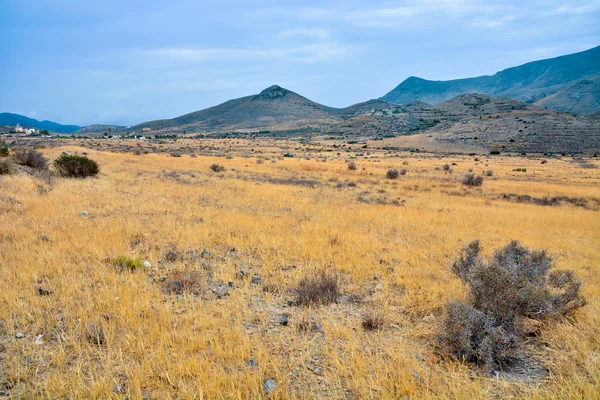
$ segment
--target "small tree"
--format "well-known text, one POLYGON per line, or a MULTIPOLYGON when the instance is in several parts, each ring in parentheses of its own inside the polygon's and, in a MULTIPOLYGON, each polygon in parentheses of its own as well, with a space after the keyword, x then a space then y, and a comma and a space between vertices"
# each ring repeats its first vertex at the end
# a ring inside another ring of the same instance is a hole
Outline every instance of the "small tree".
POLYGON ((99 172, 99 166, 95 161, 83 156, 63 154, 54 161, 54 166, 60 175, 72 178, 83 178, 97 175, 99 172))

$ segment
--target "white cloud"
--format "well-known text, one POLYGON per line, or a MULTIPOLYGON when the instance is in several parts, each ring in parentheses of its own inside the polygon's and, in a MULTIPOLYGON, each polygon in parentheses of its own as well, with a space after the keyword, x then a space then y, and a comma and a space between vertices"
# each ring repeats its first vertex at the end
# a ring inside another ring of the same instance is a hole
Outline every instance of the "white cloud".
POLYGON ((507 15, 497 18, 488 19, 484 18, 475 20, 471 22, 471 26, 475 27, 484 28, 496 28, 500 27, 504 25, 508 22, 514 21, 517 18, 513 15, 507 15))
POLYGON ((207 48, 203 49, 187 48, 167 48, 142 50, 137 53, 144 55, 178 61, 204 61, 227 60, 254 60, 258 59, 269 60, 277 59, 308 63, 323 61, 344 56, 349 53, 350 47, 332 41, 327 42, 308 44, 292 47, 284 47, 262 48, 258 47, 250 48, 207 48))
POLYGON ((329 31, 325 29, 315 28, 298 28, 296 29, 289 29, 278 32, 277 36, 284 38, 297 37, 303 37, 307 38, 325 40, 323 39, 328 39, 332 36, 329 31))
POLYGON ((578 4, 568 3, 555 8, 543 14, 549 16, 553 15, 557 16, 564 15, 575 15, 591 13, 600 9, 600 3, 592 4, 578 4))

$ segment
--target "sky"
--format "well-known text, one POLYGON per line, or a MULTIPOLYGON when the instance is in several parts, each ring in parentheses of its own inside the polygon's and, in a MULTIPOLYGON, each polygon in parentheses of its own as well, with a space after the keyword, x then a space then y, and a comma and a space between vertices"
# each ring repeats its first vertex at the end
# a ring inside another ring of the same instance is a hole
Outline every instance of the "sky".
POLYGON ((342 107, 382 96, 410 76, 441 80, 492 74, 500 70, 532 61, 581 51, 600 45, 600 0, 403 0, 399 1, 353 0, 336 1, 264 0, 249 1, 235 0, 0 0, 0 112, 13 112, 37 119, 77 125, 104 124, 130 125, 154 119, 170 118, 218 104, 231 99, 258 93, 270 85, 277 84, 325 105, 342 107))

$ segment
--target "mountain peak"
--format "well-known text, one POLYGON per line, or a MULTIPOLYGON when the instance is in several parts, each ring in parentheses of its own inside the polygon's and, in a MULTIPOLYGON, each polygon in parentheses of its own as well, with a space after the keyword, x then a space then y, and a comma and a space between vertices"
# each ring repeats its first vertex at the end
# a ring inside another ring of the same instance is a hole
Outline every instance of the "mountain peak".
POLYGON ((281 87, 277 85, 273 85, 269 87, 260 92, 255 98, 256 99, 273 99, 282 98, 291 93, 290 91, 281 87))

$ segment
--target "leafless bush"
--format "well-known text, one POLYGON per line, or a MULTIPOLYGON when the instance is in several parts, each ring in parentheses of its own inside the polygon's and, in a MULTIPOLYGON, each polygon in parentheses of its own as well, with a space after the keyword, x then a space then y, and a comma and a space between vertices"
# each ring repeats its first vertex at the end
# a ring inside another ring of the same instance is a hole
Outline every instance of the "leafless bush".
POLYGON ((371 331, 380 329, 384 324, 384 320, 383 316, 379 313, 375 312, 370 312, 364 316, 363 315, 362 326, 363 330, 367 331, 371 331))
POLYGON ((398 179, 398 178, 400 174, 398 170, 396 169, 389 169, 386 174, 386 178, 389 179, 398 179))
POLYGON ((475 175, 472 173, 468 173, 463 176, 463 177, 461 181, 462 184, 469 186, 481 186, 483 183, 484 178, 483 177, 479 175, 475 175))
POLYGON ((339 295, 339 284, 337 275, 333 274, 328 274, 324 272, 313 276, 303 278, 296 289, 296 296, 295 300, 296 304, 301 306, 320 305, 325 305, 334 302, 336 302, 339 295))
POLYGON ((208 167, 214 172, 223 172, 225 171, 225 167, 219 164, 215 163, 216 164, 212 164, 208 167))
POLYGON ((401 171, 400 169, 400 175, 403 176, 407 174, 407 170, 406 169, 402 169, 401 171))
POLYGON ((493 170, 487 170, 486 172, 486 176, 491 177, 495 174, 494 173, 493 170))
POLYGON ((34 149, 23 148, 16 150, 14 158, 16 163, 21 165, 28 166, 32 168, 40 170, 44 170, 48 169, 48 160, 39 152, 34 149))
POLYGON ((1 160, 0 161, 0 175, 8 175, 12 173, 13 171, 13 167, 12 162, 8 159, 3 159, 1 160))
POLYGON ((581 283, 572 272, 559 270, 550 272, 552 261, 545 251, 530 251, 515 241, 500 249, 486 262, 480 255, 481 249, 479 242, 475 241, 462 249, 460 256, 452 265, 453 272, 469 286, 471 294, 471 304, 461 304, 453 303, 448 306, 440 340, 443 349, 453 357, 481 363, 490 369, 496 364, 505 362, 513 357, 518 348, 520 335, 518 322, 524 318, 541 319, 552 316, 558 316, 585 305, 585 300, 580 294, 581 283))
POLYGON ((351 161, 350 161, 347 166, 349 170, 353 170, 351 171, 357 170, 357 166, 355 162, 351 161))
POLYGON ((168 278, 162 282, 162 288, 165 293, 181 295, 185 293, 190 293, 197 294, 200 292, 203 285, 203 281, 201 273, 194 271, 172 271, 168 278))

